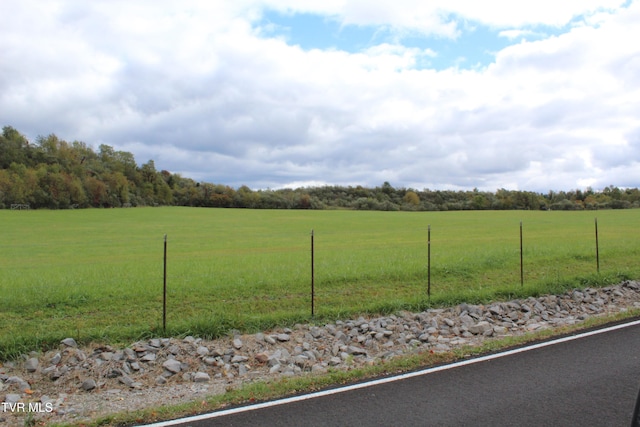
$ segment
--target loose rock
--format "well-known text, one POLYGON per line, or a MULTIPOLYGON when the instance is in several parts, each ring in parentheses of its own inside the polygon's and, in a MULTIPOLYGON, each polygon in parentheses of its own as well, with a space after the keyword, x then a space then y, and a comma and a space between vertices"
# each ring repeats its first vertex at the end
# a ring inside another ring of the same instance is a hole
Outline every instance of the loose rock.
POLYGON ((37 358, 31 358, 27 360, 25 364, 25 368, 27 371, 28 372, 35 372, 37 369, 39 365, 39 362, 37 358))
MULTIPOLYGON (((324 374, 330 369, 348 370, 416 352, 448 352, 459 347, 478 345, 492 336, 518 335, 541 329, 575 324, 594 315, 611 314, 632 308, 640 308, 640 283, 629 281, 614 286, 571 291, 561 295, 553 295, 480 305, 463 304, 453 307, 428 310, 420 313, 403 312, 381 317, 338 321, 323 325, 302 325, 249 335, 238 334, 213 341, 192 337, 182 339, 156 338, 140 341, 120 349, 108 347, 79 348, 73 338, 64 339, 59 350, 46 353, 37 358, 32 355, 23 359, 25 364, 6 362, 0 366, 0 385, 6 401, 39 400, 54 405, 54 412, 43 414, 41 424, 87 421, 96 416, 202 398, 205 393, 224 393, 227 388, 240 386, 243 382, 285 376, 324 374), (81 384, 77 378, 87 378, 81 384)), ((24 425, 18 414, 3 415, 7 420, 1 426, 24 425)))
POLYGON ((181 370, 181 362, 178 361, 174 359, 170 359, 166 361, 161 365, 166 369, 166 370, 172 373, 179 373, 181 370))
POLYGON ((207 373, 203 372, 198 372, 194 374, 193 379, 194 382, 198 382, 198 383, 202 382, 206 382, 210 381, 210 377, 207 373))
POLYGON ((81 388, 86 391, 90 391, 96 388, 97 385, 96 384, 95 380, 91 379, 87 379, 82 383, 81 388))
POLYGON ((60 342, 62 343, 60 344, 66 345, 64 346, 76 348, 77 346, 75 339, 71 338, 66 338, 60 342))
POLYGON ((476 324, 468 326, 469 333, 470 332, 475 335, 479 335, 484 334, 492 330, 493 328, 491 324, 489 322, 485 321, 481 321, 476 324))

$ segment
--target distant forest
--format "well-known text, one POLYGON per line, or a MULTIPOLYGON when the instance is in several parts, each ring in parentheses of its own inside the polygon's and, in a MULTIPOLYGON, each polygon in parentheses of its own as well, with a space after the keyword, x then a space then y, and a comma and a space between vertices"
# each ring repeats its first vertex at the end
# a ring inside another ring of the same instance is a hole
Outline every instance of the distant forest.
POLYGON ((498 210, 524 209, 545 210, 619 209, 640 207, 640 192, 637 188, 624 190, 611 185, 600 191, 588 190, 550 191, 545 194, 526 191, 499 189, 494 192, 474 191, 446 191, 425 189, 395 188, 387 181, 378 187, 328 186, 270 190, 253 190, 245 186, 235 189, 228 185, 200 182, 163 170, 157 170, 153 160, 138 166, 132 153, 114 150, 110 145, 100 145, 97 152, 82 142, 67 142, 52 134, 31 143, 13 127, 4 126, 0 138, 0 208, 60 209, 97 207, 172 206, 252 208, 259 209, 343 209, 395 211, 498 210))

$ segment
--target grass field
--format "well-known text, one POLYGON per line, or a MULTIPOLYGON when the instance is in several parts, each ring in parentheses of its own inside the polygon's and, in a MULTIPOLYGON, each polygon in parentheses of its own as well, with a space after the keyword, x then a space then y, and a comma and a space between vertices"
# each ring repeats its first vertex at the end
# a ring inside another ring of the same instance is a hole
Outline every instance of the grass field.
POLYGON ((19 353, 53 345, 69 335, 81 341, 124 342, 162 334, 163 246, 167 234, 167 335, 192 334, 211 337, 227 333, 231 328, 252 331, 276 325, 311 321, 310 231, 314 229, 315 263, 315 322, 362 313, 383 313, 467 301, 474 302, 559 291, 572 287, 606 284, 640 276, 640 212, 636 210, 573 212, 505 211, 429 212, 307 211, 172 208, 41 211, 0 211, 0 360, 14 357, 19 353), (427 227, 431 224, 431 300, 427 300, 427 227), (523 221, 525 286, 520 285, 519 221, 523 221), (600 274, 596 274, 594 218, 598 216, 600 274))

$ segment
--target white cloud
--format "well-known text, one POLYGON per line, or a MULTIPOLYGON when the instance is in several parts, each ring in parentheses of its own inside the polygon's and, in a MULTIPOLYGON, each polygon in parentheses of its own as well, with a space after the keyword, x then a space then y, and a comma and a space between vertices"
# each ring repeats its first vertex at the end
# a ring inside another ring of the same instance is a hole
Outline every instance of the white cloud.
POLYGON ((442 188, 514 188, 538 190, 574 188, 588 182, 596 185, 639 185, 637 169, 640 101, 640 49, 628 41, 639 38, 640 7, 637 2, 611 13, 623 1, 501 2, 354 2, 243 1, 239 2, 126 2, 26 1, 0 3, 0 15, 11 16, 0 31, 0 109, 4 121, 30 136, 53 133, 68 140, 79 139, 94 145, 103 143, 134 152, 139 163, 154 158, 157 167, 207 181, 260 188, 317 183, 376 186, 385 180, 399 186, 442 188), (564 26, 584 12, 588 17, 557 36, 519 42, 497 52, 495 63, 483 69, 463 70, 453 67, 439 71, 415 67, 418 61, 435 57, 435 50, 385 43, 354 54, 336 50, 306 50, 266 36, 255 27, 265 6, 284 11, 321 13, 346 25, 380 25, 400 31, 418 31, 452 38, 466 27, 465 20, 504 29, 501 35, 521 37, 533 25, 564 26))
POLYGON ((416 31, 453 38, 459 35, 460 26, 457 18, 498 28, 515 29, 523 27, 540 25, 556 27, 564 26, 576 17, 583 16, 590 22, 596 22, 603 17, 603 11, 615 10, 625 4, 626 0, 545 0, 531 1, 489 0, 480 2, 475 0, 398 0, 391 2, 384 0, 337 0, 324 2, 289 0, 270 0, 265 3, 269 8, 288 13, 314 13, 330 16, 345 25, 384 26, 401 31, 416 31))
POLYGON ((589 15, 603 10, 616 9, 624 4, 625 0, 565 0, 561 1, 549 0, 540 0, 533 2, 526 1, 494 0, 479 2, 472 0, 448 0, 443 2, 441 7, 468 19, 499 28, 516 28, 534 25, 542 25, 558 27, 566 24, 575 17, 583 15, 589 15))

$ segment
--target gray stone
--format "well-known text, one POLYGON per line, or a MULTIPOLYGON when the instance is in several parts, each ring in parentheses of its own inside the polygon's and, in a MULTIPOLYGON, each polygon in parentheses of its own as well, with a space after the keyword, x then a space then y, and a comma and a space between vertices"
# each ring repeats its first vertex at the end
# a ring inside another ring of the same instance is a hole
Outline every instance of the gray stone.
POLYGON ((111 369, 106 375, 106 377, 112 379, 112 378, 116 378, 120 376, 124 375, 122 371, 118 369, 111 369))
POLYGON ((316 364, 311 367, 311 372, 314 374, 325 374, 329 371, 325 367, 319 364, 316 364))
POLYGON ((144 362, 150 362, 155 361, 157 357, 156 353, 148 353, 144 355, 140 360, 144 362))
POLYGON ((25 369, 29 372, 35 372, 38 368, 39 364, 39 360, 37 358, 33 357, 34 358, 29 358, 25 363, 25 369))
POLYGON ((488 307, 488 311, 492 314, 497 316, 501 316, 503 313, 503 311, 500 305, 495 304, 488 307))
POLYGON ((472 325, 476 322, 475 321, 472 317, 467 314, 464 314, 460 316, 460 320, 463 325, 468 326, 472 325))
POLYGON ((281 369, 281 365, 279 364, 275 364, 269 369, 269 373, 272 374, 279 373, 281 369))
POLYGON ((46 405, 51 405, 51 408, 55 403, 55 399, 53 399, 46 395, 44 395, 40 397, 40 402, 46 405))
POLYGON ((330 358, 328 364, 331 366, 336 366, 340 365, 342 361, 340 357, 334 356, 330 358))
POLYGON ((268 367, 272 367, 278 364, 280 364, 280 360, 272 355, 273 356, 269 356, 269 358, 267 362, 268 367))
POLYGON ((281 349, 278 349, 273 353, 271 357, 275 358, 281 362, 283 364, 288 364, 291 358, 291 355, 288 350, 284 348, 279 348, 281 349))
POLYGON ((29 383, 20 377, 17 376, 7 377, 6 382, 8 384, 12 384, 17 385, 17 386, 21 392, 31 389, 31 387, 29 383))
POLYGON ((243 363, 249 360, 248 356, 236 355, 231 359, 231 363, 243 363))
POLYGON ((76 341, 72 338, 66 338, 61 341, 61 344, 66 345, 64 346, 76 348, 77 346, 77 345, 76 341))
POLYGON ((432 335, 425 333, 426 334, 421 334, 418 338, 420 341, 425 342, 429 341, 430 337, 432 337, 432 335))
POLYGON ((475 335, 479 335, 484 334, 488 331, 491 331, 493 328, 491 324, 489 322, 485 321, 481 321, 476 324, 468 326, 469 333, 470 332, 475 335))
POLYGON ((212 366, 218 365, 217 364, 218 360, 216 358, 212 357, 205 357, 203 360, 205 364, 212 366))
POLYGON ((102 352, 99 357, 103 360, 105 361, 109 361, 113 358, 114 354, 113 352, 102 352))
POLYGON ((96 388, 97 384, 96 384, 95 380, 91 379, 87 379, 81 384, 81 388, 86 391, 90 391, 96 388))
POLYGON ((22 397, 18 394, 9 393, 11 394, 7 394, 6 393, 4 402, 13 404, 16 403, 20 402, 21 398, 22 397))
POLYGON ((315 339, 318 339, 324 336, 324 331, 322 328, 316 327, 312 327, 310 328, 310 332, 311 336, 315 339))
POLYGON ((281 334, 278 334, 276 338, 277 338, 278 341, 282 342, 286 342, 290 340, 290 335, 285 333, 281 334))
POLYGON ((192 378, 193 382, 201 383, 204 382, 208 382, 210 381, 210 377, 207 373, 203 372, 198 372, 194 374, 192 378))
POLYGON ((240 349, 243 347, 243 343, 241 339, 239 338, 235 338, 233 341, 233 347, 236 349, 240 349))
POLYGON ((527 324, 526 329, 528 331, 532 331, 537 330, 543 327, 543 325, 538 323, 529 323, 531 324, 527 324))
POLYGON ((173 359, 169 359, 162 364, 163 368, 172 373, 175 374, 180 372, 182 368, 181 364, 182 363, 177 360, 173 359))
POLYGON ((583 293, 579 291, 575 290, 571 295, 571 297, 574 301, 578 302, 582 302, 583 301, 585 297, 583 293))
POLYGON ((433 350, 435 351, 433 352, 440 353, 447 352, 451 351, 451 350, 450 346, 447 345, 442 343, 438 343, 433 350))
POLYGON ((133 349, 129 348, 125 348, 124 351, 124 355, 126 356, 126 360, 129 361, 133 361, 137 360, 138 357, 136 352, 133 349))
POLYGON ((53 381, 55 381, 61 377, 62 375, 62 374, 59 370, 54 368, 54 369, 48 372, 49 379, 53 381))
POLYGON ((248 372, 247 366, 243 364, 239 364, 238 367, 238 375, 241 376, 246 376, 248 372))
POLYGON ((295 375, 296 374, 296 370, 292 367, 288 366, 284 368, 284 369, 281 373, 282 376, 287 377, 291 377, 295 375))
POLYGON ((298 366, 303 368, 307 366, 309 362, 309 360, 307 357, 299 355, 298 355, 293 358, 293 360, 294 364, 298 366))
POLYGON ((53 365, 57 365, 61 360, 61 354, 58 352, 51 358, 50 363, 53 365))
POLYGON ((132 378, 126 375, 124 375, 120 377, 117 380, 126 386, 131 387, 133 387, 134 381, 132 378))
POLYGON ((354 346, 348 346, 346 350, 347 354, 354 355, 366 355, 367 353, 368 352, 364 349, 360 347, 354 346))
POLYGON ((507 332, 507 328, 505 327, 500 326, 497 326, 493 327, 493 332, 496 334, 501 335, 505 335, 507 332))

